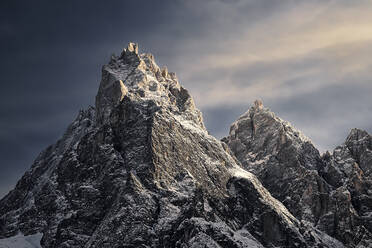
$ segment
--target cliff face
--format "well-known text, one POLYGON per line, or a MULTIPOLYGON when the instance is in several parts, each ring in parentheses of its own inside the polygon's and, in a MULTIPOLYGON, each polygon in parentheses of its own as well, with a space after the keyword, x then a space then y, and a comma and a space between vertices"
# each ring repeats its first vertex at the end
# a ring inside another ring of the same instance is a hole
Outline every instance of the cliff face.
POLYGON ((333 154, 324 159, 307 139, 289 125, 276 117, 258 102, 234 124, 229 137, 222 142, 209 135, 204 126, 201 113, 195 106, 187 90, 180 85, 175 74, 157 66, 152 54, 139 54, 137 44, 130 43, 120 56, 113 56, 110 61, 102 70, 102 78, 97 95, 95 108, 81 111, 60 140, 41 153, 13 190, 0 201, 0 247, 65 247, 233 247, 344 247, 340 240, 347 245, 356 244, 340 237, 355 227, 359 228, 360 244, 367 242, 366 236, 370 227, 369 212, 367 173, 370 163, 371 142, 356 134, 344 145, 356 163, 365 174, 355 169, 349 179, 345 179, 345 173, 336 166, 338 157, 333 154), (336 180, 332 173, 333 167, 341 178, 336 180), (330 228, 327 217, 331 218, 336 224, 330 228), (362 184, 354 183, 356 178, 361 178, 362 184), (345 190, 339 187, 346 187, 350 195, 349 199, 345 190))
POLYGON ((283 203, 298 220, 316 227, 341 241, 346 245, 352 247, 369 247, 372 239, 371 230, 371 221, 370 217, 372 204, 370 193, 372 160, 371 159, 371 136, 364 131, 353 129, 343 145, 336 148, 332 154, 327 153, 321 157, 318 151, 313 145, 310 140, 288 123, 279 118, 267 108, 263 107, 262 102, 256 101, 254 105, 234 123, 231 127, 229 136, 223 139, 229 146, 236 157, 241 163, 245 169, 255 174, 272 195, 283 203))
POLYGON ((323 158, 326 163, 319 172, 335 190, 335 197, 338 203, 339 215, 335 226, 330 226, 324 225, 324 229, 329 233, 333 232, 335 236, 344 236, 343 240, 352 244, 372 244, 372 214, 372 194, 371 190, 372 182, 372 177, 371 173, 372 165, 372 137, 367 132, 357 129, 353 129, 348 136, 343 144, 335 148, 332 154, 326 153, 323 158))

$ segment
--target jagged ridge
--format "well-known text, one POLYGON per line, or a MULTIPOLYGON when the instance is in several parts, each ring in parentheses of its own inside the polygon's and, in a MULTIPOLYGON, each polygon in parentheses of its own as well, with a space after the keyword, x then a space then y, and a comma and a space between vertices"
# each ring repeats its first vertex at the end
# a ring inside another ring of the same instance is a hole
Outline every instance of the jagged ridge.
MULTIPOLYGON (((0 201, 0 238, 13 238, 20 232, 29 237, 41 237, 41 247, 269 247, 344 247, 341 243, 327 235, 310 222, 298 221, 298 216, 271 195, 256 177, 246 170, 252 162, 251 152, 256 151, 262 159, 269 155, 255 150, 254 141, 247 152, 248 156, 240 157, 232 145, 235 157, 226 144, 210 136, 205 129, 200 111, 196 108, 190 95, 179 83, 174 73, 169 73, 166 68, 160 69, 151 54, 138 54, 138 45, 130 43, 120 56, 113 56, 108 64, 102 68, 102 78, 96 99, 96 107, 80 113, 61 139, 41 153, 30 169, 17 184, 16 188, 0 201)), ((267 137, 261 145, 267 144, 271 153, 288 149, 283 158, 292 152, 301 152, 300 165, 305 167, 304 171, 320 167, 311 162, 323 161, 318 155, 312 160, 316 149, 296 131, 281 123, 285 136, 281 135, 272 139, 267 137), (294 148, 285 144, 297 137, 294 148)), ((261 115, 264 106, 257 101, 253 115, 246 116, 241 120, 252 120, 251 124, 246 124, 250 131, 241 128, 243 133, 250 132, 250 138, 261 137, 260 124, 253 121, 261 115)), ((273 124, 277 123, 277 118, 270 113, 273 124)), ((256 173, 262 171, 256 166, 252 172, 256 173)), ((268 131, 274 129, 267 124, 268 131)))
POLYGON ((223 139, 229 146, 236 157, 246 169, 255 174, 274 197, 280 200, 298 220, 316 227, 341 241, 349 247, 369 247, 372 239, 371 218, 372 201, 370 188, 371 182, 372 155, 371 150, 371 136, 365 131, 353 129, 343 145, 336 148, 332 155, 328 152, 321 157, 318 151, 307 137, 263 106, 262 102, 256 101, 253 107, 232 124, 229 136, 223 139))

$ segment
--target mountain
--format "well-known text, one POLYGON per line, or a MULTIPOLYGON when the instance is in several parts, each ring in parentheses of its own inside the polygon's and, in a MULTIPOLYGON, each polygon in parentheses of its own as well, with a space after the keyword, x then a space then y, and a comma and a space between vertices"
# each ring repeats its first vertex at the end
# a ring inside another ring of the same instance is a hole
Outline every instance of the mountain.
POLYGON ((102 67, 102 78, 96 98, 95 106, 81 111, 60 140, 40 153, 31 167, 19 181, 14 189, 0 201, 0 247, 42 247, 53 248, 82 247, 86 248, 175 247, 339 247, 351 246, 367 247, 370 227, 369 179, 371 160, 371 144, 369 135, 361 131, 353 131, 344 145, 336 149, 334 153, 321 156, 308 139, 285 122, 279 119, 259 102, 233 124, 229 136, 221 141, 209 135, 203 123, 202 114, 196 107, 188 91, 180 85, 175 73, 168 72, 167 68, 159 68, 151 54, 139 54, 137 44, 130 43, 119 56, 112 56, 108 64, 102 67), (349 233, 357 227, 357 234, 349 233), (353 158, 352 169, 348 166, 353 158), (338 149, 344 151, 339 157, 338 149))
POLYGON ((353 129, 347 138, 344 144, 336 148, 332 155, 328 152, 322 156, 307 137, 263 106, 262 102, 256 101, 254 105, 235 122, 231 126, 229 136, 223 139, 228 145, 235 156, 241 163, 243 168, 255 174, 272 195, 284 204, 297 219, 311 225, 344 243, 347 247, 372 247, 372 199, 371 195, 372 143, 372 138, 367 132, 357 129, 353 129))

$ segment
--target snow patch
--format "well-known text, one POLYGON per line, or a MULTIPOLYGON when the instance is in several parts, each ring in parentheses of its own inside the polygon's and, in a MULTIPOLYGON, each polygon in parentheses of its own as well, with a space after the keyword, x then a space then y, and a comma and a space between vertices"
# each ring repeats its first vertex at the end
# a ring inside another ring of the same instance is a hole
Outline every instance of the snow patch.
POLYGON ((234 176, 240 178, 244 178, 248 180, 253 184, 255 188, 259 193, 261 197, 261 200, 267 205, 273 208, 289 222, 289 223, 293 224, 298 221, 297 220, 287 209, 280 201, 271 196, 271 195, 267 189, 263 187, 263 186, 256 176, 240 167, 235 167, 231 169, 230 168, 230 173, 234 176))
POLYGON ((42 233, 36 233, 36 234, 25 236, 22 234, 18 234, 15 236, 3 239, 0 239, 0 248, 42 248, 40 242, 43 235, 42 233))
POLYGON ((182 116, 174 115, 173 117, 175 118, 178 123, 180 123, 183 128, 193 133, 199 134, 203 136, 207 136, 208 134, 206 130, 204 130, 199 126, 198 126, 193 122, 189 120, 184 119, 182 116))

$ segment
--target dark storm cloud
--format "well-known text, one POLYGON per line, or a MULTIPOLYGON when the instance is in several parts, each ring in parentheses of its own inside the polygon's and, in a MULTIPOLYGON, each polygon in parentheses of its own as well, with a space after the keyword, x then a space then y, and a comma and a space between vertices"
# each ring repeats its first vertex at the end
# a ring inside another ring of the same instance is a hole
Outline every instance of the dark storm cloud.
POLYGON ((371 65, 370 4, 366 1, 333 1, 215 0, 199 1, 195 0, 139 1, 0 1, 0 71, 0 197, 12 187, 42 149, 56 141, 81 108, 94 104, 94 98, 99 84, 101 67, 113 52, 118 54, 128 41, 139 42, 141 52, 153 52, 159 65, 167 65, 171 71, 176 71, 181 83, 191 90, 197 104, 203 111, 206 125, 211 133, 219 137, 225 136, 232 121, 248 109, 250 103, 256 98, 263 98, 265 104, 310 136, 321 149, 328 149, 343 140, 350 127, 360 127, 370 130, 371 125, 371 65))

